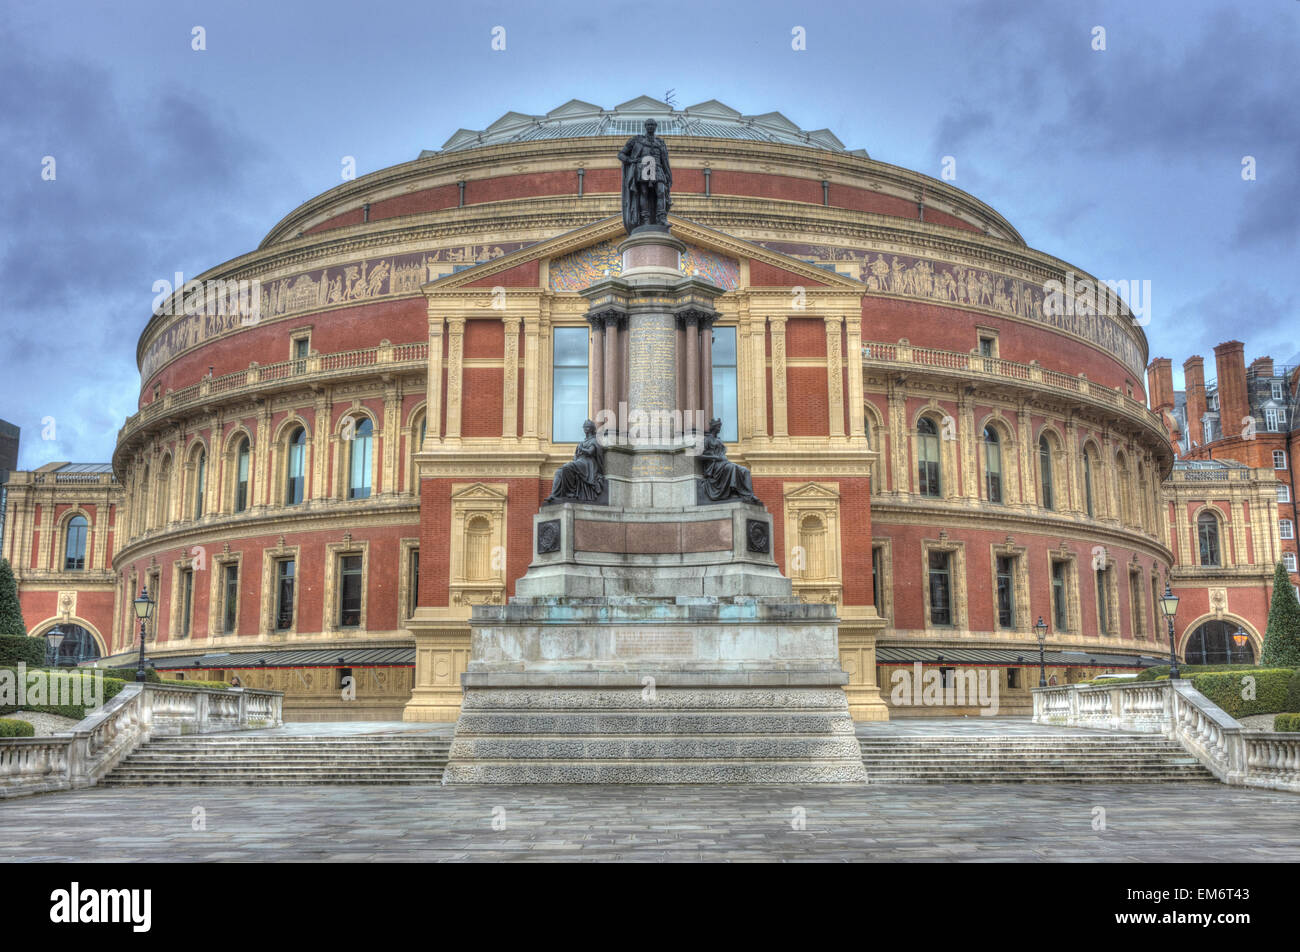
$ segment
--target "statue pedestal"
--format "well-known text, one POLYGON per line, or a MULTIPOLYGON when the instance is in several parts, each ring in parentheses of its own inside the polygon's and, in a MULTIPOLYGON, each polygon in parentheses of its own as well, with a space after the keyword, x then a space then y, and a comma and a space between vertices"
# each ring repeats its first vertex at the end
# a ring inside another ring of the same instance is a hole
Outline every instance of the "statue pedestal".
MULTIPOLYGON (((595 406, 608 410, 626 402, 628 412, 603 430, 604 491, 596 501, 556 501, 534 516, 533 559, 508 605, 474 606, 463 702, 443 783, 861 783, 866 777, 845 694, 834 605, 801 603, 775 563, 772 517, 761 504, 737 498, 711 501, 705 490, 701 432, 711 410, 710 329, 718 287, 680 274, 681 245, 666 228, 639 227, 623 244, 624 272, 584 290, 605 358, 595 406)), ((717 486, 747 485, 748 477, 726 469, 722 446, 714 440, 712 463, 737 480, 715 480, 717 486)), ((598 458, 587 443, 584 460, 598 458)))

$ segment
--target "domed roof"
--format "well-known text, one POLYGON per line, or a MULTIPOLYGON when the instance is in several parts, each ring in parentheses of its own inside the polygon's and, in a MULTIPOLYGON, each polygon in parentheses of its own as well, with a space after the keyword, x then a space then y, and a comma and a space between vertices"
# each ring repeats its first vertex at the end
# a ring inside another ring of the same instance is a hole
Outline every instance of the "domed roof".
MULTIPOLYGON (((642 132, 645 119, 654 118, 657 123, 657 134, 743 139, 805 146, 867 157, 865 149, 848 150, 828 128, 807 132, 778 112, 747 116, 714 99, 678 110, 668 103, 644 95, 609 109, 574 99, 541 116, 508 112, 480 132, 461 128, 443 146, 443 153, 513 142, 604 135, 630 136, 642 132)), ((420 156, 437 154, 426 150, 420 156)))

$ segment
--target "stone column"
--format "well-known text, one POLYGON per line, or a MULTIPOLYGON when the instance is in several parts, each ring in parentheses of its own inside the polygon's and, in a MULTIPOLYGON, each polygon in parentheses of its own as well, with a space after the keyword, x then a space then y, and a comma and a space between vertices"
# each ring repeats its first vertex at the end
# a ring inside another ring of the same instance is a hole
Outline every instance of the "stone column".
POLYGON ((785 332, 786 317, 774 317, 770 319, 772 347, 771 364, 772 368, 773 408, 773 438, 788 438, 785 332))
POLYGON ((431 314, 429 320, 428 366, 426 392, 426 441, 430 443, 441 442, 442 412, 442 381, 443 323, 442 318, 431 314))
POLYGON ((826 341, 829 432, 831 437, 843 438, 845 434, 843 396, 843 364, 841 348, 841 317, 837 315, 830 315, 824 321, 826 341))
POLYGON ((461 436, 461 412, 463 345, 465 318, 451 318, 447 320, 448 330, 447 405, 446 435, 445 439, 449 441, 459 441, 461 436))
POLYGON ((516 318, 504 318, 504 352, 502 437, 512 441, 518 439, 518 381, 519 359, 519 334, 520 320, 516 318))
POLYGON ((681 408, 684 419, 684 427, 689 432, 695 428, 695 415, 700 406, 700 368, 699 364, 700 348, 700 322, 697 314, 688 312, 682 318, 685 330, 686 350, 685 357, 686 401, 685 406, 681 408))
POLYGON ((619 336, 617 315, 606 314, 604 318, 604 358, 603 387, 605 408, 614 413, 616 420, 622 387, 621 372, 622 366, 622 358, 619 352, 619 336))
POLYGON ((704 427, 708 426, 713 417, 712 343, 713 331, 713 316, 705 316, 701 318, 700 341, 700 387, 701 407, 703 411, 704 427))
POLYGON ((602 314, 589 314, 589 320, 592 330, 592 342, 589 349, 591 372, 591 392, 589 402, 589 413, 594 422, 600 423, 599 415, 607 409, 608 404, 605 398, 604 381, 605 324, 602 314))

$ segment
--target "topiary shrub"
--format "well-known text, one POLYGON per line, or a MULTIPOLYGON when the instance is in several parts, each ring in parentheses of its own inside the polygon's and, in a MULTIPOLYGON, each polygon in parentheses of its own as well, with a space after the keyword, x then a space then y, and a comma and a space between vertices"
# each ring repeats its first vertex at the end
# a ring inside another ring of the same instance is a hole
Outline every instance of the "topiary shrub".
POLYGON ((1287 698, 1289 686, 1294 673, 1291 668, 1273 669, 1262 668, 1247 672, 1223 672, 1198 674, 1191 679, 1193 686, 1210 700, 1234 718, 1262 714, 1283 712, 1287 710, 1287 698), (1246 678, 1254 678, 1252 697, 1243 697, 1250 685, 1246 678))
POLYGON ((32 667, 41 667, 45 664, 47 648, 45 640, 41 638, 33 638, 25 636, 12 636, 0 635, 0 666, 15 666, 20 662, 32 667))
POLYGON ((13 737, 35 737, 35 730, 32 724, 21 720, 0 718, 0 738, 13 737))
MULTIPOLYGON (((27 632, 20 605, 15 578, 8 560, 0 558, 0 636, 8 636, 27 637, 27 632)), ((44 643, 41 647, 41 662, 44 658, 44 643)))
MULTIPOLYGON (((1256 664, 1233 664, 1203 665, 1179 664, 1180 677, 1186 678, 1196 674, 1232 671, 1254 671, 1259 670, 1261 666, 1256 664)), ((1136 681, 1150 681, 1167 678, 1170 672, 1170 665, 1157 665, 1145 669, 1137 676, 1136 681)))
POLYGON ((1278 563, 1275 568, 1272 597, 1260 663, 1266 666, 1300 666, 1300 607, 1284 564, 1278 563))
POLYGON ((1274 722, 1274 732, 1300 732, 1300 714, 1294 713, 1285 713, 1276 715, 1274 722))

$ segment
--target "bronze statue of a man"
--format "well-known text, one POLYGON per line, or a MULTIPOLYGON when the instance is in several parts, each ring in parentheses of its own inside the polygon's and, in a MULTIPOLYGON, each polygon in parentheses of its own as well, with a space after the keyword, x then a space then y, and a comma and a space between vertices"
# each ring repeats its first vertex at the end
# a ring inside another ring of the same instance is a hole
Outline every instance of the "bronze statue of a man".
POLYGON ((672 178, 667 149, 663 140, 655 136, 657 122, 648 118, 645 122, 645 134, 630 138, 618 155, 623 167, 622 207, 625 230, 630 234, 635 228, 645 225, 667 226, 666 216, 672 204, 670 195, 672 178))

